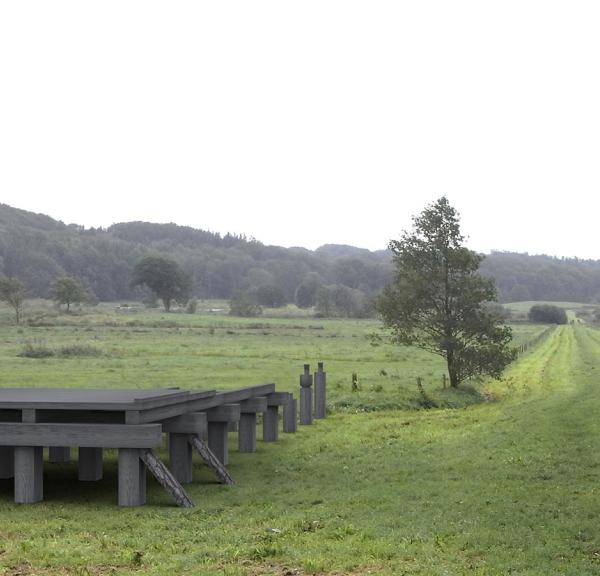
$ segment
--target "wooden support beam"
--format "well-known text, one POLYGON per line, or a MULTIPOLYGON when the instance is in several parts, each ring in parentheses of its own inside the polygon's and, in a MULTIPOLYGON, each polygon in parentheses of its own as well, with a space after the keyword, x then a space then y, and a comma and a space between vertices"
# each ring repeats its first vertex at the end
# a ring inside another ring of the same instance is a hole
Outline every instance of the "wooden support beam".
POLYGON ((0 479, 9 479, 14 477, 14 448, 11 446, 0 446, 0 479))
POLYGON ((254 412, 247 413, 243 412, 240 417, 238 436, 238 443, 239 451, 243 453, 251 453, 256 452, 256 426, 257 420, 256 413, 254 412))
POLYGON ((78 477, 80 481, 98 481, 102 479, 103 475, 103 449, 96 447, 79 447, 78 452, 78 477))
POLYGON ((70 447, 49 446, 49 462, 57 464, 60 463, 69 463, 71 460, 71 452, 70 447))
POLYGON ((233 485, 235 483, 226 468, 210 449, 208 445, 197 435, 190 435, 188 440, 205 462, 211 470, 213 470, 221 482, 228 485, 233 485))
POLYGON ((84 446, 89 447, 120 448, 124 447, 133 448, 150 448, 160 445, 162 429, 160 424, 131 425, 107 424, 78 424, 70 423, 66 424, 50 423, 0 423, 0 444, 11 446, 84 446))
POLYGON ((172 495, 178 506, 188 508, 193 507, 194 504, 187 494, 184 489, 174 476, 159 458, 149 449, 142 449, 140 452, 140 457, 148 469, 162 486, 172 495))
POLYGON ((207 420, 209 424, 215 422, 226 422, 226 423, 239 421, 240 417, 240 405, 236 403, 229 403, 211 409, 206 412, 207 416, 207 420))
POLYGON ((268 406, 266 411, 263 414, 263 441, 268 442, 274 442, 278 440, 278 428, 279 424, 278 405, 274 405, 272 406, 268 406))
POLYGON ((221 462, 223 465, 227 465, 229 460, 228 449, 228 421, 223 422, 219 421, 215 422, 208 422, 208 445, 210 449, 221 462))
POLYGON ((197 434, 201 436, 205 436, 207 431, 207 417, 206 413, 198 412, 191 412, 177 417, 165 420, 161 422, 163 432, 172 433, 197 434))
POLYGON ((295 433, 297 430, 297 400, 292 396, 288 402, 283 408, 283 433, 295 433))
POLYGON ((119 448, 118 465, 118 502, 120 506, 124 506, 131 507, 144 505, 146 501, 146 467, 144 462, 141 458, 141 450, 136 448, 119 448))
POLYGON ((33 503, 43 500, 43 446, 19 446, 15 448, 14 465, 14 484, 15 488, 14 499, 16 503, 33 503))
POLYGON ((192 482, 193 473, 192 458, 192 448, 188 440, 189 434, 173 432, 169 434, 169 459, 170 469, 174 477, 182 484, 192 482))

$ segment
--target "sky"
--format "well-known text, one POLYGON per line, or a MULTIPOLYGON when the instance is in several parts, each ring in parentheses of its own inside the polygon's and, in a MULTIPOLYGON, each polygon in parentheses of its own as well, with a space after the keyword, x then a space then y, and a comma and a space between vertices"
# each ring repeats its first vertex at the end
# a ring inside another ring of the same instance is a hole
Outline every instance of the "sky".
POLYGON ((227 1, 63 1, 7 0, 0 3, 0 202, 89 227, 135 220, 175 223, 222 233, 245 234, 267 244, 313 248, 329 242, 380 250, 412 225, 411 217, 444 194, 459 212, 469 247, 479 251, 503 250, 600 259, 600 4, 596 1, 379 0, 227 1))

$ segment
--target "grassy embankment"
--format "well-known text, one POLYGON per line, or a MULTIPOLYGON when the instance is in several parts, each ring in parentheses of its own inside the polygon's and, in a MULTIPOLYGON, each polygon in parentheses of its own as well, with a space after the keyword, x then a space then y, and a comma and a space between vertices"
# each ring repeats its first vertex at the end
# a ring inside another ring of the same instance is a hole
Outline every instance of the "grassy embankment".
MULTIPOLYGON (((76 483, 76 465, 46 466, 45 502, 31 507, 12 504, 10 482, 0 482, 0 569, 9 574, 368 574, 597 574, 600 570, 600 505, 596 488, 600 471, 600 397, 595 374, 600 368, 600 334, 584 326, 558 327, 510 368, 504 382, 480 385, 500 401, 475 405, 466 409, 408 410, 419 403, 413 380, 422 375, 429 393, 442 400, 447 396, 440 389, 443 366, 429 356, 383 344, 372 346, 367 336, 376 329, 376 323, 293 319, 246 321, 198 316, 116 318, 98 316, 58 319, 59 326, 4 328, 0 334, 1 385, 227 387, 274 380, 283 389, 295 389, 303 361, 325 360, 332 402, 355 397, 346 409, 273 445, 260 445, 257 455, 232 454, 231 472, 240 483, 231 489, 216 485, 200 464, 189 490, 198 507, 188 511, 175 508, 159 487, 150 482, 148 507, 127 510, 115 507, 116 472, 114 454, 107 456, 105 480, 91 487, 76 483), (44 359, 17 358, 24 341, 35 338, 54 350, 82 343, 100 350, 100 356, 44 359), (379 399, 406 409, 368 413, 360 410, 379 408, 379 399), (350 392, 350 372, 358 372, 362 390, 350 392)), ((518 327, 520 341, 532 339, 542 327, 518 327)))

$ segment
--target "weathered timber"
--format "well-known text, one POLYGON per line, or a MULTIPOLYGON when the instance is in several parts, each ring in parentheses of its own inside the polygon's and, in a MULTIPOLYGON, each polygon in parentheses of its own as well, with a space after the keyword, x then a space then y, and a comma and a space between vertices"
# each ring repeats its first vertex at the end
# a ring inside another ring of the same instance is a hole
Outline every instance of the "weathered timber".
POLYGON ((306 364, 304 366, 304 372, 300 377, 300 384, 301 388, 300 393, 300 424, 305 425, 311 425, 313 420, 312 409, 312 392, 311 388, 313 381, 312 376, 310 373, 310 365, 306 364))
POLYGON ((104 424, 87 424, 29 423, 0 423, 0 445, 17 446, 75 446, 117 448, 152 448, 161 444, 161 424, 130 425, 104 424))
POLYGON ((267 407, 267 397, 261 396, 245 400, 240 403, 240 413, 253 413, 264 412, 267 407))
POLYGON ((141 458, 141 450, 136 448, 120 448, 118 458, 118 505, 130 507, 144 505, 146 501, 146 466, 144 462, 141 458))
POLYGON ((43 446, 19 446, 15 448, 14 461, 14 499, 16 503, 34 503, 43 500, 43 446))
POLYGON ((209 467, 217 476, 222 483, 229 485, 233 485, 235 483, 226 468, 210 449, 208 445, 197 435, 189 435, 188 440, 209 467))
POLYGON ((240 407, 239 403, 228 403, 211 409, 206 412, 208 423, 221 422, 226 422, 226 423, 239 421, 240 417, 240 407))
POLYGON ((60 463, 69 463, 71 460, 71 452, 70 447, 49 446, 49 462, 57 464, 60 463))
POLYGON ((278 432, 279 422, 278 405, 274 405, 272 406, 268 406, 266 411, 263 414, 263 442, 276 442, 278 439, 278 432))
POLYGON ((210 449, 221 462, 225 465, 227 465, 229 460, 228 439, 228 421, 223 422, 219 421, 213 422, 208 422, 208 445, 210 449))
POLYGON ((98 481, 102 479, 103 475, 103 452, 102 448, 94 447, 79 447, 78 452, 78 477, 80 481, 98 481))
POLYGON ((163 432, 174 433, 197 434, 201 436, 205 436, 207 431, 207 417, 206 413, 198 412, 192 412, 175 417, 161 422, 163 432))
POLYGON ((11 446, 0 446, 0 479, 9 479, 14 477, 14 448, 11 446))
POLYGON ((184 403, 171 407, 151 409, 138 412, 136 421, 133 418, 126 423, 139 423, 154 422, 177 416, 178 415, 189 412, 204 412, 228 403, 238 403, 242 401, 257 396, 264 396, 272 392, 276 389, 274 384, 264 384, 227 391, 221 391, 209 397, 189 400, 184 403))
POLYGON ((171 432, 169 435, 169 461, 170 469, 174 477, 182 484, 191 482, 193 477, 192 454, 192 448, 188 440, 188 434, 184 433, 175 433, 171 432))
POLYGON ((245 412, 241 414, 239 425, 238 438, 238 447, 240 452, 245 453, 251 453, 256 451, 257 444, 256 441, 256 430, 257 418, 255 412, 245 413, 245 412))
POLYGON ((268 406, 282 406, 288 403, 292 393, 286 392, 274 392, 266 396, 268 406))
POLYGON ((326 418, 326 374, 323 370, 323 362, 318 362, 318 370, 314 375, 314 417, 317 419, 322 419, 326 418))
POLYGON ((145 464, 147 468, 157 480, 173 497, 178 506, 188 508, 193 507, 194 503, 189 497, 182 486, 159 458, 149 449, 142 449, 140 452, 140 458, 145 464))
POLYGON ((297 430, 297 400, 291 396, 287 404, 283 405, 283 433, 295 433, 297 430))

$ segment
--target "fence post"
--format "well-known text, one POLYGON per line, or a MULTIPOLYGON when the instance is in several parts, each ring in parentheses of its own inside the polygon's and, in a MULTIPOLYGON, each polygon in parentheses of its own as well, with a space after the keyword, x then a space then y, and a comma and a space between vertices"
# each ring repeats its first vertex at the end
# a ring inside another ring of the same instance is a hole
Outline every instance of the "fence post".
POLYGON ((322 419, 326 418, 326 374, 323 370, 323 362, 318 362, 318 371, 314 375, 315 399, 315 408, 314 417, 317 419, 322 419))
POLYGON ((300 377, 300 384, 301 388, 300 393, 300 424, 305 425, 312 424, 312 392, 311 387, 314 379, 310 373, 310 364, 304 364, 304 372, 300 377))

